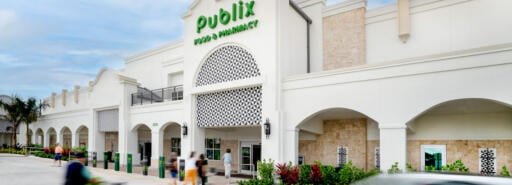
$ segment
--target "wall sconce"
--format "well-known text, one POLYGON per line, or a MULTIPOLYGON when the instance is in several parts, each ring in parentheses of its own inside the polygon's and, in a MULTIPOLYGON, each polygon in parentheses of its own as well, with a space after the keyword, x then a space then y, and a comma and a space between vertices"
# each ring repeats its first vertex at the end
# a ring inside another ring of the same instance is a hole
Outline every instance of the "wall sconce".
POLYGON ((186 122, 184 122, 182 128, 182 130, 183 136, 187 136, 188 134, 188 128, 186 124, 186 122))
POLYGON ((265 134, 267 138, 268 139, 271 133, 270 123, 268 118, 267 117, 265 124, 264 122, 265 134))

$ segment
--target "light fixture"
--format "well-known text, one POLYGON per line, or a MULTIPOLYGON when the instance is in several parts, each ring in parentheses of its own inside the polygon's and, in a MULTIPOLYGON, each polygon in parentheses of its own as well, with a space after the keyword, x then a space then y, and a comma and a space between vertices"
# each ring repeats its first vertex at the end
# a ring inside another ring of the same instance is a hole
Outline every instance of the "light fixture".
POLYGON ((188 134, 188 128, 186 124, 186 122, 184 122, 182 127, 183 135, 183 136, 187 136, 188 134))
POLYGON ((267 138, 268 139, 271 133, 270 123, 268 118, 267 117, 265 124, 264 122, 265 134, 267 138))

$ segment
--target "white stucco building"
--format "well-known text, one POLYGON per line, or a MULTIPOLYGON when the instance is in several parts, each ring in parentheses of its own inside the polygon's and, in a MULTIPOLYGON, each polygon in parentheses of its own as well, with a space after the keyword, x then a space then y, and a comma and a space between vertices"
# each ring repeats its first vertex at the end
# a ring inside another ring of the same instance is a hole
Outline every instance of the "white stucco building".
POLYGON ((435 167, 461 159, 472 172, 498 172, 502 166, 512 167, 512 36, 512 1, 496 0, 398 0, 398 4, 367 10, 365 0, 350 0, 326 7, 324 0, 295 0, 293 4, 287 0, 236 1, 220 0, 196 0, 182 17, 185 25, 183 39, 127 58, 123 69, 103 69, 87 87, 77 87, 52 94, 47 100, 52 106, 43 113, 42 120, 30 126, 33 142, 49 146, 56 142, 73 146, 86 145, 90 152, 120 152, 122 165, 126 163, 126 153, 134 154, 135 165, 141 156, 150 154, 153 163, 161 156, 168 157, 171 150, 185 156, 191 151, 205 153, 210 160, 210 166, 222 168, 220 157, 228 147, 233 151, 234 161, 233 171, 249 174, 257 159, 273 159, 277 162, 312 163, 317 159, 325 164, 338 165, 348 160, 365 169, 379 168, 386 170, 396 161, 403 170, 407 163, 420 170, 427 166, 435 167), (267 119, 270 126, 270 134, 266 134, 264 125, 267 119))

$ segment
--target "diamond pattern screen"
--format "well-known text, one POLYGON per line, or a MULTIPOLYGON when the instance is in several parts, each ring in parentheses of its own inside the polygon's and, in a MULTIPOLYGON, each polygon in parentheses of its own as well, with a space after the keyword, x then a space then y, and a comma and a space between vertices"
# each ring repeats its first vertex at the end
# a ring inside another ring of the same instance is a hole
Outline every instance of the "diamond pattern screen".
POLYGON ((198 127, 220 127, 243 126, 258 126, 262 120, 262 97, 261 86, 253 87, 237 89, 200 95, 197 96, 197 120, 198 127))
POLYGON ((483 175, 491 176, 496 174, 496 149, 494 148, 481 148, 479 149, 480 163, 480 173, 483 175))
POLYGON ((231 81, 244 79, 253 77, 260 76, 260 72, 258 68, 255 60, 249 52, 242 48, 238 46, 225 46, 215 51, 207 58, 205 62, 201 67, 196 82, 196 86, 201 86, 214 84, 231 81))

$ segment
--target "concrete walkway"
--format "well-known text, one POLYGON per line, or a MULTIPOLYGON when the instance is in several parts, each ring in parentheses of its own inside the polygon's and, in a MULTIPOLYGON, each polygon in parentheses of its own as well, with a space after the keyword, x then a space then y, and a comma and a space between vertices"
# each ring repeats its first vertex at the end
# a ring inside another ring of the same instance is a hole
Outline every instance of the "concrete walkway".
MULTIPOLYGON (((64 182, 65 167, 67 163, 66 161, 62 161, 62 167, 58 167, 51 159, 47 159, 31 156, 28 157, 20 155, 8 154, 0 154, 0 185, 46 185, 50 184, 54 185, 63 184, 64 182)), ((143 176, 140 174, 128 174, 124 172, 117 172, 113 170, 105 170, 101 168, 96 168, 88 167, 94 177, 99 177, 110 184, 117 182, 121 182, 130 185, 146 185, 150 184, 159 185, 170 185, 170 179, 162 179, 152 176, 143 176)), ((219 185, 223 185, 228 184, 227 180, 221 176, 210 176, 208 184, 219 185)), ((233 184, 242 179, 232 178, 230 183, 233 184)), ((179 182, 177 183, 181 185, 183 183, 179 182)))

